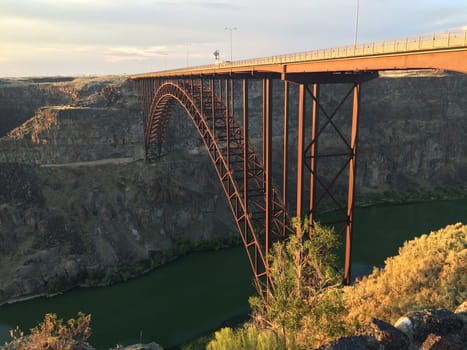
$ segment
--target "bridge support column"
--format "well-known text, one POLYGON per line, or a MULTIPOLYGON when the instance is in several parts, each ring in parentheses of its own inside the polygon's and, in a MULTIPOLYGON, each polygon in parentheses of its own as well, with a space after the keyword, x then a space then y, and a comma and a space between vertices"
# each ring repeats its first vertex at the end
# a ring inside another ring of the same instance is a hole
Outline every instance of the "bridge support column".
POLYGON ((345 250, 344 280, 346 284, 350 284, 351 276, 351 253, 352 239, 353 217, 354 196, 355 190, 356 166, 357 145, 357 141, 359 117, 360 94, 361 84, 354 84, 353 91, 353 103, 352 122, 350 146, 349 174, 347 205, 346 241, 345 250))
MULTIPOLYGON (((350 284, 351 276, 351 258, 354 198, 357 149, 357 140, 361 83, 376 78, 376 74, 363 72, 351 74, 282 74, 282 80, 298 84, 298 112, 297 135, 296 216, 302 218, 307 217, 309 221, 309 239, 313 238, 314 221, 318 221, 323 225, 333 227, 344 243, 343 253, 344 257, 344 281, 350 284), (325 86, 334 86, 331 93, 334 101, 330 104, 321 102, 321 91, 325 86), (304 201, 309 194, 309 203, 304 201), (340 99, 335 98, 341 93, 340 99), (311 103, 306 100, 309 96, 311 103)), ((301 234, 300 228, 296 227, 296 234, 301 234)), ((284 101, 288 100, 287 95, 284 91, 284 101)))
MULTIPOLYGON (((303 206, 302 197, 304 191, 303 182, 304 174, 303 167, 305 163, 305 151, 304 147, 305 141, 305 109, 306 105, 305 84, 300 84, 299 87, 298 117, 297 144, 297 164, 296 205, 296 217, 301 220, 303 215, 302 204, 303 206)), ((296 234, 301 236, 300 227, 296 227, 296 234)))
MULTIPOLYGON (((265 149, 264 163, 265 191, 265 248, 266 260, 271 246, 271 241, 272 207, 272 153, 272 83, 271 79, 265 79, 264 84, 265 89, 264 93, 265 97, 264 125, 265 133, 264 137, 265 149)), ((269 266, 267 263, 266 268, 266 272, 269 276, 269 266)), ((266 288, 269 289, 269 279, 267 279, 267 284, 266 288)))
POLYGON ((313 83, 311 91, 307 85, 306 89, 312 99, 311 112, 311 140, 303 152, 305 159, 304 163, 310 174, 309 195, 309 207, 308 216, 310 220, 309 237, 312 238, 314 222, 318 220, 324 225, 332 226, 345 242, 344 255, 344 281, 348 284, 351 278, 351 256, 354 200, 359 110, 360 82, 356 82, 341 99, 333 111, 328 112, 320 102, 320 84, 313 83), (352 102, 351 110, 352 110, 351 118, 344 116, 345 110, 344 105, 347 105, 352 102), (325 147, 318 148, 319 139, 327 140, 325 147), (348 186, 346 193, 340 193, 339 187, 343 187, 344 183, 348 186), (336 114, 340 114, 340 120, 336 120, 336 114), (323 211, 332 212, 328 215, 324 215, 323 211), (333 138, 332 144, 328 141, 333 138))
MULTIPOLYGON (((282 193, 282 197, 284 205, 284 210, 287 211, 288 172, 288 163, 289 141, 288 134, 289 130, 288 126, 289 122, 288 120, 289 116, 289 95, 290 89, 288 81, 284 81, 284 90, 283 123, 283 164, 282 193)), ((287 217, 285 214, 283 217, 283 227, 282 234, 285 238, 286 234, 286 227, 291 224, 287 221, 287 217)))
MULTIPOLYGON (((310 156, 310 180, 309 213, 309 222, 312 226, 315 219, 315 198, 316 178, 315 174, 317 173, 317 161, 316 157, 318 149, 318 143, 317 132, 318 124, 319 102, 319 85, 314 82, 312 93, 313 98, 312 101, 311 131, 310 156)), ((309 233, 309 238, 312 239, 312 231, 310 228, 309 233)))
MULTIPOLYGON (((246 213, 250 212, 249 211, 248 198, 249 185, 248 187, 249 169, 249 156, 248 147, 249 141, 248 112, 248 81, 245 79, 243 79, 242 84, 242 96, 243 118, 243 201, 246 213)), ((244 222, 244 232, 248 232, 248 224, 246 220, 244 222)))

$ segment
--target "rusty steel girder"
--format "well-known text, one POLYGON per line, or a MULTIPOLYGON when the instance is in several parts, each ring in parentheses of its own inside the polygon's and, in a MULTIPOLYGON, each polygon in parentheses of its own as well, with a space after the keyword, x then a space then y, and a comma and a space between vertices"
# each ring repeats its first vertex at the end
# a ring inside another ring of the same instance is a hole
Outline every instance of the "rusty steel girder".
MULTIPOLYGON (((214 79, 207 82, 200 80, 177 80, 158 83, 146 118, 146 148, 148 157, 153 157, 160 153, 166 125, 174 104, 178 102, 186 111, 192 120, 206 148, 221 183, 248 256, 255 280, 256 287, 260 294, 265 297, 265 291, 272 286, 268 270, 267 252, 273 239, 281 239, 289 231, 287 214, 280 196, 272 185, 271 174, 272 161, 269 150, 266 154, 265 160, 261 160, 248 142, 248 103, 247 99, 248 87, 247 81, 243 80, 243 125, 247 125, 242 129, 234 118, 233 84, 226 79, 225 86, 220 80, 216 90, 214 79)), ((272 116, 269 110, 266 115, 266 147, 270 148, 272 138, 270 121, 272 116)), ((270 88, 267 82, 264 93, 270 97, 270 88)))
POLYGON ((297 168, 300 163, 297 178, 297 210, 295 214, 299 217, 308 216, 310 225, 308 238, 313 239, 313 228, 315 221, 319 220, 322 225, 334 227, 345 242, 344 265, 344 280, 346 284, 350 284, 351 274, 351 254, 356 165, 358 124, 361 83, 356 81, 343 95, 335 108, 330 112, 320 103, 320 84, 312 83, 312 89, 306 84, 300 84, 299 93, 299 108, 298 143, 297 168), (333 119, 351 97, 352 107, 349 127, 343 127, 333 119), (305 143, 304 126, 305 95, 311 97, 311 133, 309 143, 305 143), (321 151, 318 145, 320 139, 328 136, 323 136, 324 132, 329 129, 334 133, 333 144, 334 150, 321 151), (347 181, 347 194, 344 202, 337 194, 336 185, 341 178, 347 181), (305 192, 304 171, 308 171, 309 179, 309 202, 307 210, 302 209, 304 200, 303 196, 305 192), (320 220, 320 211, 333 211, 332 220, 320 220), (323 160, 337 164, 333 166, 329 166, 324 170, 318 166, 323 164, 323 160), (328 204, 323 202, 328 198, 328 204))
POLYGON ((336 227, 345 244, 344 281, 350 282, 353 205, 360 88, 362 82, 376 77, 372 72, 341 75, 330 74, 281 76, 284 80, 276 80, 277 76, 263 76, 259 81, 261 85, 261 149, 259 153, 253 148, 250 139, 249 79, 243 75, 238 78, 241 82, 240 88, 234 83, 235 77, 211 77, 192 79, 169 79, 147 78, 136 80, 142 101, 145 118, 145 139, 147 159, 156 159, 160 155, 167 123, 174 106, 178 103, 186 110, 205 146, 224 191, 247 254, 253 273, 256 288, 262 297, 266 297, 267 289, 274 288, 269 273, 268 253, 274 241, 282 240, 294 233, 288 212, 300 218, 309 217, 309 238, 313 238, 313 224, 324 210, 334 210, 334 218, 321 223, 336 227), (331 112, 321 103, 320 88, 322 84, 350 83, 351 87, 345 93, 331 112), (273 156, 273 99, 283 98, 281 161, 273 156), (339 151, 325 153, 318 147, 319 141, 328 138, 328 129, 334 133, 333 144, 341 143, 339 151), (290 124, 292 120, 290 114, 291 106, 295 102, 297 106, 297 135, 291 139, 290 124), (341 126, 334 116, 347 112, 349 100, 352 105, 348 126, 341 126), (345 200, 336 195, 336 184, 342 185, 342 181, 346 181, 346 193, 345 200), (272 85, 278 82, 283 84, 283 91, 279 97, 273 95, 272 85), (272 169, 281 170, 282 181, 277 181, 281 186, 274 185, 272 169), (292 101, 290 94, 292 87, 298 91, 298 101, 292 101), (332 164, 341 162, 339 166, 325 170, 324 166, 330 159, 332 164), (292 154, 296 147, 296 160, 292 154), (290 173, 294 167, 297 173, 290 173))

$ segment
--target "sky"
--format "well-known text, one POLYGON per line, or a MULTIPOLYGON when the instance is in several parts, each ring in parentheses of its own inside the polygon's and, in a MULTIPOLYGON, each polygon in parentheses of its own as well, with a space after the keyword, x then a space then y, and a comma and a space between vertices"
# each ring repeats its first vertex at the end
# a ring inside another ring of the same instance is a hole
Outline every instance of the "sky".
POLYGON ((357 42, 361 43, 407 37, 459 29, 467 30, 467 0, 0 0, 0 77, 132 74, 214 63, 214 51, 219 49, 221 61, 253 58, 354 44, 358 12, 357 42))

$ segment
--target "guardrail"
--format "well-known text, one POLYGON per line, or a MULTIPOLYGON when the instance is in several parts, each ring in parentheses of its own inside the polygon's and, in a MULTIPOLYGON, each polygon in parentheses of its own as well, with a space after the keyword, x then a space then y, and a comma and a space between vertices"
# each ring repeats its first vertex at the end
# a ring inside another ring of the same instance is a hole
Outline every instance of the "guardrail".
POLYGON ((281 63, 294 62, 317 60, 341 58, 394 53, 429 50, 467 46, 467 30, 459 31, 461 30, 444 33, 435 33, 435 34, 376 42, 333 48, 315 50, 277 56, 273 56, 251 60, 238 61, 233 63, 244 63, 253 61, 257 64, 281 63))
POLYGON ((185 68, 162 71, 156 73, 173 72, 195 72, 199 70, 222 68, 234 68, 275 64, 280 64, 295 63, 307 61, 347 58, 408 52, 424 51, 467 47, 467 30, 456 30, 447 32, 397 39, 331 48, 320 49, 289 54, 272 56, 206 65, 189 67, 185 68))

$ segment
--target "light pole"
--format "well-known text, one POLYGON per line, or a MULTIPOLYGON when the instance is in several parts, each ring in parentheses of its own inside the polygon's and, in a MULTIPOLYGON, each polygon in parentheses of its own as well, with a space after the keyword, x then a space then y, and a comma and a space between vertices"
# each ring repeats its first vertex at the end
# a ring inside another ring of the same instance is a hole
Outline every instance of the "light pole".
POLYGON ((225 30, 229 30, 230 32, 230 61, 234 60, 233 59, 232 50, 232 32, 238 28, 235 27, 225 27, 225 30))
POLYGON ((355 48, 357 44, 358 30, 359 11, 359 0, 356 0, 356 16, 355 27, 355 31, 354 48, 355 48))

